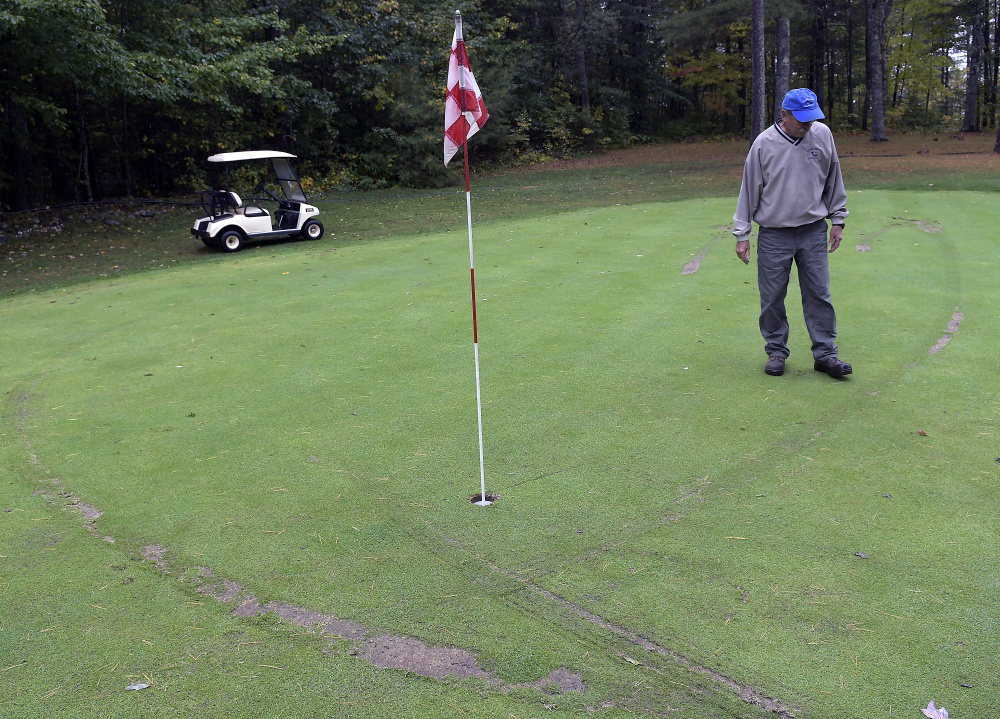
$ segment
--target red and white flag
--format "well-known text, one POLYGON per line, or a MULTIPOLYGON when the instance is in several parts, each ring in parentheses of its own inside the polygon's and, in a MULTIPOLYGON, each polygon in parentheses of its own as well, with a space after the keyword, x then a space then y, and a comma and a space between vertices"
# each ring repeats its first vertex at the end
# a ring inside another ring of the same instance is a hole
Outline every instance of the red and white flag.
POLYGON ((471 70, 462 33, 461 17, 456 13, 456 26, 449 63, 445 112, 444 163, 446 165, 466 140, 472 136, 485 124, 489 117, 481 92, 471 70))

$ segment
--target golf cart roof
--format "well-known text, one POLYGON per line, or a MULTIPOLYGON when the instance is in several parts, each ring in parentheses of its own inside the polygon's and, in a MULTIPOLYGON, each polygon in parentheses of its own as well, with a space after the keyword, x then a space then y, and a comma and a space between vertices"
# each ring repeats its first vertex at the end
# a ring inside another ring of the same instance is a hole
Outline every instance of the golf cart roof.
POLYGON ((245 151, 222 153, 208 157, 208 161, 215 163, 233 162, 251 160, 281 158, 295 158, 296 156, 285 152, 261 150, 263 151, 245 151))

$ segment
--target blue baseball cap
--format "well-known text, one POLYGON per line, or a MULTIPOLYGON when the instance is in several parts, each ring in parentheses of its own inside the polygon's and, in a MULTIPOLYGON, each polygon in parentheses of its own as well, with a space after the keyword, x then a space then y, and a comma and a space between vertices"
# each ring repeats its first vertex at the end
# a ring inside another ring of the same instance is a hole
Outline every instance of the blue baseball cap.
POLYGON ((798 122, 809 122, 825 118, 823 111, 819 107, 816 94, 811 90, 804 88, 789 90, 783 99, 781 107, 786 110, 790 111, 798 122))

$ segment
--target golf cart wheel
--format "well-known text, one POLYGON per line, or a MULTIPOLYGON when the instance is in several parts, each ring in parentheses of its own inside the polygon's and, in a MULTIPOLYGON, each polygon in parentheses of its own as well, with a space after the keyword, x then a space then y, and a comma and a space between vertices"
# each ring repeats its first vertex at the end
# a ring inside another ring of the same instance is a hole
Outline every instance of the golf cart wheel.
POLYGON ((242 248, 244 241, 243 235, 238 230, 227 230, 219 237, 217 241, 222 249, 227 252, 236 252, 242 248))
POLYGON ((313 240, 318 240, 324 235, 324 227, 320 221, 316 220, 309 220, 302 226, 301 234, 303 238, 313 240))

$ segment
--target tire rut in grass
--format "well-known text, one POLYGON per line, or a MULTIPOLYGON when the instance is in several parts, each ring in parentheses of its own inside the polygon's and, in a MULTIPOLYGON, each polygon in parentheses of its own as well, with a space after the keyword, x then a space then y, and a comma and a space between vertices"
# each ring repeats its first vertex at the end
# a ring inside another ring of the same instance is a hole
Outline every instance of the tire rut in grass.
POLYGON ((958 331, 960 325, 964 317, 963 313, 959 312, 959 307, 955 307, 955 312, 945 331, 945 335, 940 338, 935 345, 928 350, 928 354, 935 354, 941 351, 950 341, 954 333, 958 331))
MULTIPOLYGON (((506 686, 495 676, 480 667, 474 654, 461 648, 432 646, 416 638, 382 633, 371 636, 361 624, 283 602, 263 602, 255 596, 248 594, 238 582, 216 577, 209 568, 200 566, 180 572, 170 565, 168 548, 159 544, 149 544, 140 548, 140 557, 165 575, 179 576, 179 581, 195 585, 197 592, 226 604, 237 603, 232 615, 246 620, 272 612, 283 622, 319 632, 320 636, 345 640, 352 643, 350 654, 381 668, 392 668, 439 680, 452 676, 458 679, 473 677, 481 679, 505 692, 512 689, 535 688, 548 693, 586 692, 586 686, 581 676, 564 668, 555 670, 535 682, 506 686)), ((33 388, 21 396, 20 407, 14 412, 18 431, 27 448, 30 464, 45 475, 39 482, 53 485, 52 489, 46 488, 35 491, 33 495, 45 497, 47 506, 58 507, 64 511, 79 511, 84 520, 83 525, 92 536, 114 544, 114 536, 100 536, 95 522, 104 514, 67 489, 58 477, 53 477, 34 451, 26 426, 29 402, 33 393, 33 388)))
MULTIPOLYGON (((885 232, 896 227, 911 225, 926 233, 933 234, 946 234, 946 230, 931 221, 915 218, 893 216, 889 225, 870 234, 866 238, 869 243, 874 239, 885 232)), ((951 321, 948 324, 944 334, 933 346, 928 349, 928 354, 935 354, 941 351, 950 341, 959 328, 964 316, 959 307, 955 306, 951 321)), ((956 288, 959 284, 957 276, 954 271, 949 279, 949 285, 956 288)), ((858 252, 871 252, 871 245, 857 245, 858 252)), ((956 258, 950 257, 953 263, 956 258)), ((952 243, 945 241, 948 245, 952 243)))
POLYGON ((319 636, 351 642, 350 654, 381 668, 397 669, 433 679, 442 680, 452 677, 459 680, 471 677, 482 679, 502 691, 519 688, 536 688, 542 690, 586 693, 586 685, 579 675, 564 669, 556 670, 534 683, 505 686, 494 674, 481 669, 474 654, 458 647, 432 646, 414 637, 395 635, 384 632, 372 636, 364 626, 359 623, 284 602, 263 602, 255 596, 246 593, 241 585, 233 581, 216 578, 208 568, 198 567, 182 575, 181 581, 195 583, 197 592, 224 603, 235 603, 234 616, 247 619, 273 613, 283 622, 317 632, 319 636))
MULTIPOLYGON (((779 699, 766 696, 749 684, 744 684, 703 665, 693 662, 677 652, 647 638, 631 630, 613 623, 599 615, 527 579, 495 565, 487 563, 491 569, 520 582, 533 592, 587 621, 625 640, 647 652, 666 657, 692 672, 709 677, 714 682, 723 685, 735 691, 742 700, 776 714, 780 719, 794 719, 793 711, 779 699)), ((623 656, 627 661, 636 662, 636 660, 623 656)), ((646 666, 656 672, 654 667, 646 666)))
POLYGON ((28 414, 28 405, 41 376, 33 386, 20 397, 20 405, 14 413, 17 429, 26 447, 30 464, 45 475, 39 482, 52 485, 52 488, 45 488, 34 491, 32 496, 42 496, 48 505, 62 502, 64 508, 79 511, 85 520, 82 526, 94 537, 111 543, 115 540, 109 536, 100 536, 96 527, 96 520, 104 513, 83 501, 80 497, 65 487, 60 478, 51 476, 51 473, 38 457, 26 429, 26 421, 28 414))
POLYGON ((243 618, 251 618, 273 612, 283 622, 318 632, 320 636, 343 639, 352 642, 350 654, 381 668, 397 669, 430 678, 442 680, 452 677, 459 680, 472 677, 481 679, 503 691, 527 688, 559 693, 571 692, 586 693, 586 685, 581 676, 566 669, 553 670, 549 675, 535 682, 511 685, 503 685, 498 678, 480 667, 474 654, 458 647, 430 646, 418 638, 381 633, 370 637, 364 626, 359 623, 283 602, 269 602, 263 605, 257 597, 245 594, 239 583, 216 579, 208 568, 198 567, 193 580, 199 582, 197 592, 226 603, 239 603, 231 614, 243 618))
POLYGON ((681 273, 683 275, 693 274, 697 272, 700 267, 701 262, 706 258, 708 253, 725 238, 720 236, 712 241, 701 250, 697 254, 694 259, 685 264, 681 273))
MULTIPOLYGON (((689 659, 681 654, 630 629, 620 626, 513 571, 499 566, 465 547, 429 522, 424 520, 425 526, 440 538, 440 545, 426 534, 413 537, 430 550, 440 554, 455 552, 475 559, 482 565, 512 583, 521 586, 553 607, 557 608, 561 614, 581 619, 611 635, 649 654, 654 654, 669 660, 689 672, 708 678, 712 683, 723 686, 734 692, 742 701, 772 713, 781 719, 795 719, 794 709, 778 698, 767 696, 751 685, 739 681, 689 659)), ((661 670, 651 664, 633 658, 613 648, 609 650, 631 664, 644 667, 656 674, 662 674, 661 670)), ((549 621, 560 621, 549 617, 549 621)))

